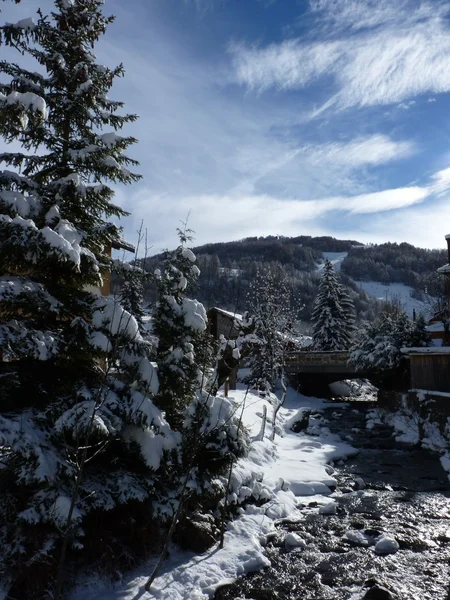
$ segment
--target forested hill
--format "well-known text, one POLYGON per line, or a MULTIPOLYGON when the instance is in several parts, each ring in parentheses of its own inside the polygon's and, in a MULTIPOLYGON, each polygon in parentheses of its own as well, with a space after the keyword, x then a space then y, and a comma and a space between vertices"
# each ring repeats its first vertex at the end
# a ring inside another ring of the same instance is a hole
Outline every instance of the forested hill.
POLYGON ((424 290, 427 286, 429 293, 436 293, 435 284, 440 281, 436 274, 436 269, 447 262, 447 251, 442 249, 429 250, 415 247, 407 243, 386 243, 379 245, 372 245, 352 248, 342 263, 342 271, 355 280, 374 281, 385 283, 399 282, 409 286, 418 291, 424 290))
POLYGON ((302 236, 294 237, 269 236, 267 237, 250 237, 238 241, 208 244, 194 248, 197 255, 217 256, 223 268, 239 268, 238 263, 250 261, 265 262, 279 262, 283 265, 306 271, 312 271, 317 269, 317 263, 323 258, 323 252, 348 252, 354 247, 361 246, 361 243, 354 240, 338 240, 332 237, 325 236, 321 237, 302 236))
MULTIPOLYGON (((349 288, 360 319, 373 319, 380 305, 361 290, 361 281, 374 281, 386 284, 399 283, 410 286, 416 298, 422 299, 425 291, 436 296, 440 291, 442 283, 435 270, 447 261, 446 250, 426 250, 404 243, 400 244, 390 243, 366 246, 355 240, 340 240, 330 237, 299 236, 295 237, 270 236, 266 237, 253 237, 231 242, 208 244, 194 248, 201 274, 196 295, 207 307, 217 305, 230 310, 244 311, 248 286, 253 281, 258 270, 270 267, 287 278, 294 304, 304 306, 299 315, 304 321, 309 319, 320 276, 320 266, 324 258, 324 253, 340 253, 344 255, 341 264, 340 278, 349 288)), ((162 254, 146 259, 146 267, 150 272, 161 263, 162 254)), ((150 285, 147 291, 147 299, 151 302, 154 294, 150 285)))

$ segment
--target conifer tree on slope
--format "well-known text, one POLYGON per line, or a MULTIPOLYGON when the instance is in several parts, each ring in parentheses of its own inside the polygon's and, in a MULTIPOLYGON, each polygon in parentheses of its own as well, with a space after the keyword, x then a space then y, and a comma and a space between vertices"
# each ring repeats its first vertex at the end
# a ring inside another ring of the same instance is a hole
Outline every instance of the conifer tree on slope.
MULTIPOLYGON (((141 533, 146 521, 136 523, 138 507, 153 495, 164 451, 171 452, 178 440, 151 399, 158 389, 156 372, 147 358, 148 347, 139 334, 135 319, 110 297, 104 298, 88 290, 101 285, 101 272, 111 267, 107 249, 119 232, 109 219, 125 213, 111 202, 114 194, 107 182, 130 183, 138 179, 126 166, 136 164, 123 153, 136 140, 116 134, 124 124, 135 120, 136 116, 119 114, 122 103, 107 98, 114 79, 123 75, 122 66, 112 69, 96 64, 92 47, 113 19, 101 14, 102 0, 56 0, 54 12, 48 18, 41 15, 29 35, 21 40, 18 49, 35 58, 44 74, 29 72, 12 63, 0 62, 0 135, 8 142, 21 143, 23 151, 0 154, 0 162, 7 166, 0 174, 0 451, 2 500, 0 508, 0 577, 4 586, 10 585, 9 597, 39 598, 43 587, 50 590, 60 552, 66 547, 72 555, 92 563, 106 558, 96 547, 97 542, 114 553, 117 525, 122 529, 120 555, 133 556, 132 538, 138 527, 141 533), (127 502, 135 502, 134 514, 120 509, 127 502), (110 518, 99 537, 95 527, 110 518)), ((4 39, 8 38, 11 26, 2 29, 4 39)), ((141 517, 151 514, 146 504, 141 517)))
POLYGON ((326 259, 317 294, 314 304, 312 313, 313 329, 313 342, 315 349, 326 351, 339 350, 347 350, 350 346, 355 327, 355 315, 353 303, 345 289, 337 280, 333 267, 330 261, 326 259))
POLYGON ((270 391, 273 387, 277 375, 282 365, 287 346, 286 335, 292 326, 293 318, 292 314, 289 290, 284 279, 277 276, 270 270, 257 273, 255 281, 251 283, 248 298, 249 309, 242 324, 243 332, 239 339, 239 346, 246 348, 249 355, 248 361, 250 369, 249 381, 260 390, 270 391))

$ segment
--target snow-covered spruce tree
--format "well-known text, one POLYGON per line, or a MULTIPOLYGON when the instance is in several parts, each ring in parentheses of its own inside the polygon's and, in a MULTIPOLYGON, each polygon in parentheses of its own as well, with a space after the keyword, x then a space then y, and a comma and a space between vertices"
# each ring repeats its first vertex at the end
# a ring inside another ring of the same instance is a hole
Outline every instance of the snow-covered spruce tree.
POLYGON ((263 272, 258 272, 255 280, 251 283, 247 299, 249 309, 246 313, 241 325, 242 332, 238 340, 239 349, 248 356, 248 363, 250 370, 248 382, 261 391, 269 391, 273 388, 275 380, 283 366, 286 352, 289 346, 289 337, 295 317, 291 308, 290 292, 283 277, 276 275, 269 269, 263 272))
POLYGON ((431 345, 431 338, 430 334, 426 331, 426 321, 423 313, 419 313, 413 325, 409 342, 410 347, 425 347, 431 345))
POLYGON ((346 290, 338 281, 333 267, 330 261, 326 259, 317 294, 313 307, 312 315, 313 327, 313 344, 315 349, 325 351, 346 350, 350 347, 355 328, 355 313, 353 304, 346 290))
POLYGON ((122 283, 118 292, 117 297, 122 307, 126 310, 136 319, 141 335, 145 333, 143 318, 144 316, 144 284, 151 280, 150 274, 145 272, 142 268, 137 265, 115 260, 114 263, 114 271, 120 279, 122 283))
MULTIPOLYGON (((202 303, 188 297, 187 293, 192 290, 200 273, 196 263, 196 257, 187 244, 190 238, 185 231, 179 231, 180 244, 173 252, 167 252, 162 270, 157 270, 156 275, 159 285, 159 295, 153 317, 153 332, 158 338, 157 357, 159 384, 159 391, 155 398, 155 404, 164 412, 171 427, 181 433, 182 461, 178 467, 176 480, 181 483, 177 499, 178 508, 173 519, 173 525, 179 520, 178 535, 182 535, 187 523, 195 524, 195 513, 205 519, 207 514, 212 517, 217 511, 217 506, 224 493, 224 485, 221 479, 231 462, 244 453, 247 447, 247 435, 235 414, 236 408, 229 399, 214 396, 209 390, 213 387, 209 378, 213 363, 213 352, 212 341, 207 331, 207 315, 202 303)), ((174 532, 171 526, 169 536, 174 532)))
POLYGON ((373 375, 375 383, 380 386, 400 387, 407 381, 407 360, 405 354, 401 353, 401 348, 410 347, 426 346, 430 345, 430 339, 425 329, 421 319, 414 324, 400 307, 388 307, 374 323, 368 325, 354 344, 350 357, 350 363, 355 365, 358 370, 367 372, 373 375))
MULTIPOLYGON (((101 273, 111 267, 108 249, 119 232, 109 219, 125 214, 112 201, 114 193, 106 182, 129 183, 139 178, 126 167, 135 163, 123 153, 136 140, 115 133, 126 123, 136 120, 134 115, 119 115, 122 104, 107 97, 114 79, 123 75, 122 66, 112 69, 97 64, 91 49, 113 19, 101 14, 102 0, 56 0, 54 12, 48 17, 40 16, 32 31, 35 43, 23 38, 17 49, 37 60, 41 74, 26 71, 15 64, 0 62, 0 134, 5 141, 23 145, 21 151, 0 154, 0 161, 8 167, 0 173, 0 483, 0 577, 11 598, 40 598, 52 593, 54 577, 61 588, 62 556, 91 566, 106 561, 118 568, 121 556, 130 560, 150 543, 145 534, 164 453, 173 453, 178 439, 150 398, 158 389, 156 372, 147 358, 148 347, 139 334, 136 320, 111 297, 101 297, 93 290, 102 284, 101 273)), ((6 38, 11 27, 1 30, 6 38)))
POLYGON ((159 391, 155 400, 159 408, 165 411, 168 420, 174 427, 179 428, 184 418, 184 412, 193 399, 196 393, 206 382, 207 375, 205 371, 211 367, 212 357, 212 350, 207 332, 207 317, 205 308, 199 301, 187 297, 187 292, 193 289, 200 273, 196 263, 196 256, 186 245, 190 238, 185 232, 179 230, 180 244, 175 250, 166 252, 163 268, 155 273, 158 284, 158 299, 153 316, 153 332, 158 338, 157 358, 159 382, 159 391))

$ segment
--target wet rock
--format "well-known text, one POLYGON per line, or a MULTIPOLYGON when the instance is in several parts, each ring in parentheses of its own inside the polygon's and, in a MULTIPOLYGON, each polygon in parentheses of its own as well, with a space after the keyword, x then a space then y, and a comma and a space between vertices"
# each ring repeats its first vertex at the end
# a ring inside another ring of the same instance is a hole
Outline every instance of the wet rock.
POLYGON ((363 597, 363 600, 393 600, 394 597, 392 595, 386 588, 384 588, 377 584, 375 584, 369 589, 363 597))
POLYGON ((296 548, 305 548, 306 544, 304 540, 297 534, 293 533, 288 533, 284 539, 284 543, 285 547, 289 550, 296 548))
POLYGON ((354 486, 355 490, 364 490, 365 488, 365 484, 364 480, 360 477, 357 477, 354 482, 354 486))
POLYGON ((255 600, 276 600, 279 596, 278 592, 270 588, 261 589, 257 588, 253 588, 249 590, 251 595, 250 597, 255 600))
POLYGON ((354 530, 350 530, 345 533, 344 537, 344 541, 352 545, 357 546, 369 546, 369 541, 365 535, 360 531, 354 530))
POLYGON ((398 551, 399 547, 399 544, 396 539, 392 536, 388 534, 382 534, 377 540, 375 546, 375 552, 380 555, 392 554, 398 551))
POLYGON ((325 504, 327 505, 322 505, 319 509, 319 514, 326 515, 335 515, 337 512, 337 505, 333 500, 332 502, 325 504))
POLYGON ((181 548, 193 550, 195 552, 202 553, 209 549, 216 541, 216 536, 217 530, 214 524, 206 519, 204 515, 195 514, 189 519, 185 519, 180 523, 175 539, 181 548))

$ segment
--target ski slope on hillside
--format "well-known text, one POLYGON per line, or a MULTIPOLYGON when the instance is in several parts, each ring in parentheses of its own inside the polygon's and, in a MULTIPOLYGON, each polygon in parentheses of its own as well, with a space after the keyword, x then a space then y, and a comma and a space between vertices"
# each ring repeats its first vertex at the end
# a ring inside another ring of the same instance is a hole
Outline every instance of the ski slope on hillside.
MULTIPOLYGON (((342 263, 348 254, 347 252, 323 252, 324 261, 329 260, 333 266, 336 272, 340 271, 342 263)), ((319 271, 323 271, 324 263, 321 263, 318 268, 319 271)))
MULTIPOLYGON (((369 296, 379 300, 399 303, 408 316, 412 317, 414 310, 418 315, 421 311, 427 318, 429 311, 432 298, 429 303, 412 298, 413 288, 398 282, 386 284, 380 282, 366 281, 359 281, 353 280, 357 286, 369 296)), ((328 258, 336 272, 340 272, 342 264, 348 253, 346 252, 323 252, 324 261, 328 258)), ((323 262, 318 265, 317 271, 321 272, 324 266, 323 262)))
POLYGON ((422 312, 426 318, 429 316, 430 304, 412 297, 413 288, 400 283, 396 283, 384 284, 379 282, 365 281, 355 281, 359 288, 366 292, 367 295, 382 301, 398 302, 405 312, 411 317, 414 311, 418 314, 422 312))

